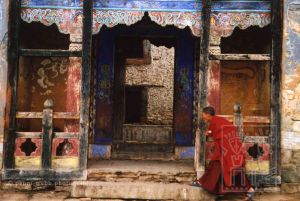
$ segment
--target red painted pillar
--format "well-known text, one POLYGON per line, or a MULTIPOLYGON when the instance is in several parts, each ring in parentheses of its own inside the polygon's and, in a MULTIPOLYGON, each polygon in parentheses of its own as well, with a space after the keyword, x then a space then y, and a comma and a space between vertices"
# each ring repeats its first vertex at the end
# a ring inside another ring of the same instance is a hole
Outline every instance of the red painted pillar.
POLYGON ((214 107, 216 111, 217 114, 221 113, 220 112, 220 101, 221 97, 220 94, 221 80, 221 68, 220 61, 211 61, 209 62, 208 79, 208 103, 209 105, 214 107))
MULTIPOLYGON (((220 103, 221 97, 221 64, 219 60, 215 60, 213 61, 209 61, 208 76, 208 94, 207 98, 208 102, 208 105, 213 106, 215 109, 217 114, 220 114, 221 110, 221 101, 220 103)), ((210 38, 210 44, 209 51, 211 55, 216 54, 220 54, 221 52, 220 44, 221 42, 221 36, 212 34, 210 38)), ((212 24, 212 30, 214 30, 214 26, 212 24)))
MULTIPOLYGON (((81 77, 81 58, 77 57, 70 57, 69 60, 68 73, 67 78, 66 99, 66 112, 74 112, 79 113, 80 109, 80 99, 81 77)), ((81 50, 82 48, 82 40, 81 27, 79 26, 77 27, 73 27, 70 36, 70 43, 69 50, 81 50)), ((66 120, 65 125, 65 131, 68 132, 79 132, 79 120, 66 120)))

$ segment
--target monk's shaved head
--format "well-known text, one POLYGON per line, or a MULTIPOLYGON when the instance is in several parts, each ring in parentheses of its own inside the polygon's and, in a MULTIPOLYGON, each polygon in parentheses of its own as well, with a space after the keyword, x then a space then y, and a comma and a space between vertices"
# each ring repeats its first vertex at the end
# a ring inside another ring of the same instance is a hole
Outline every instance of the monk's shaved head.
POLYGON ((213 107, 209 106, 204 108, 203 109, 203 113, 210 114, 208 115, 214 116, 215 114, 215 109, 213 107))

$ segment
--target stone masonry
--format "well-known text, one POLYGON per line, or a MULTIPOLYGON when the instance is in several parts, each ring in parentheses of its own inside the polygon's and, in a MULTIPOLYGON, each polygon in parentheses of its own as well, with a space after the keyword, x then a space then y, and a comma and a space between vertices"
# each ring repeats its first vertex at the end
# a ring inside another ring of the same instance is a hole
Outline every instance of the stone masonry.
POLYGON ((126 65, 126 86, 142 86, 147 88, 148 93, 147 97, 148 101, 147 110, 147 124, 159 124, 168 125, 172 124, 173 116, 173 105, 174 83, 174 61, 175 49, 173 48, 168 49, 168 48, 163 46, 157 47, 155 45, 151 45, 151 52, 152 60, 151 64, 147 65, 126 65))
POLYGON ((282 135, 281 146, 282 180, 283 184, 282 186, 284 191, 291 192, 300 191, 300 118, 300 48, 300 0, 289 0, 285 1, 284 14, 284 19, 283 52, 282 86, 282 113, 281 111, 282 118, 281 131, 282 135))

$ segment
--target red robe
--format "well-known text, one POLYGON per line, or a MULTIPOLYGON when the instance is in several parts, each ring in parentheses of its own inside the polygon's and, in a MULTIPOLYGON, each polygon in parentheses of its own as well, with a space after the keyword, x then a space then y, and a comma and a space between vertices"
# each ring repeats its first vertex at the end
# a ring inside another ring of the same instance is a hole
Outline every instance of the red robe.
MULTIPOLYGON (((207 168, 207 171, 199 181, 202 185, 205 188, 211 192, 218 192, 216 185, 218 182, 220 175, 223 175, 224 185, 228 187, 233 187, 232 178, 238 174, 240 176, 245 177, 245 174, 240 175, 241 171, 239 170, 244 169, 245 163, 245 153, 239 136, 238 135, 236 127, 226 119, 218 116, 214 116, 211 121, 208 128, 208 136, 213 138, 215 144, 214 153, 212 157, 211 156, 211 161, 207 168)), ((250 185, 247 180, 246 184, 248 189, 250 185)))

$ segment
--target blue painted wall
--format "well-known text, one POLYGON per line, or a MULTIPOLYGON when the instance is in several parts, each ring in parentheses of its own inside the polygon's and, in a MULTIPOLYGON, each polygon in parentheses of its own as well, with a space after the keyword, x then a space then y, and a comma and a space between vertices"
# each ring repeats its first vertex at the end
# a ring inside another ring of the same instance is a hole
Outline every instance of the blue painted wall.
POLYGON ((193 85, 195 54, 195 45, 197 38, 193 37, 189 29, 180 30, 173 27, 164 28, 157 25, 157 28, 136 28, 136 25, 128 27, 119 25, 111 29, 103 28, 100 33, 99 48, 97 59, 97 74, 96 119, 94 143, 107 144, 111 143, 112 141, 113 100, 114 54, 114 44, 117 37, 121 35, 132 36, 155 37, 172 37, 176 38, 176 55, 175 78, 174 123, 174 129, 176 141, 176 144, 182 146, 189 146, 193 144, 193 134, 192 130, 193 114, 193 85))
MULTIPOLYGON (((201 1, 195 0, 156 0, 94 0, 94 5, 96 9, 113 10, 115 9, 120 10, 134 10, 157 11, 198 11, 202 9, 201 1)), ((249 12, 247 11, 255 12, 270 11, 271 1, 263 0, 214 0, 213 3, 213 11, 229 12, 242 12, 240 11, 249 12)), ((66 8, 81 9, 82 5, 82 0, 22 0, 22 5, 25 7, 43 7, 66 8)))
POLYGON ((286 40, 284 43, 286 48, 285 69, 287 75, 296 75, 294 74, 298 72, 295 70, 299 70, 300 66, 300 56, 299 58, 300 52, 300 28, 299 30, 300 24, 300 0, 289 0, 287 4, 285 6, 285 18, 286 28, 285 32, 286 40))

